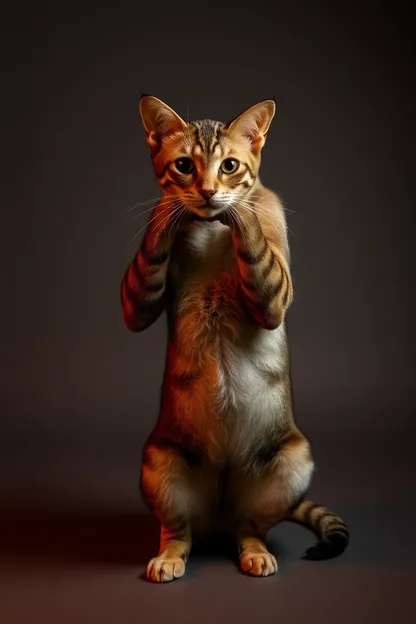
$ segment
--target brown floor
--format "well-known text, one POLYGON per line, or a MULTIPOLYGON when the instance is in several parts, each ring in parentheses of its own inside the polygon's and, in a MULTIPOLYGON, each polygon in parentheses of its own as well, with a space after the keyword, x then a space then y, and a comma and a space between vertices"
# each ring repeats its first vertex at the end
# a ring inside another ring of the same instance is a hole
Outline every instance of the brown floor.
POLYGON ((5 505, 1 523, 0 620, 6 624, 40 623, 45 624, 125 624, 141 622, 240 622, 267 621, 292 622, 327 620, 336 623, 399 622, 412 621, 411 612, 416 613, 410 588, 416 579, 415 510, 407 500, 414 464, 405 463, 405 446, 395 446, 395 455, 384 461, 390 441, 379 441, 370 456, 356 458, 347 470, 344 464, 345 451, 324 455, 317 444, 321 459, 311 494, 317 501, 324 501, 346 518, 351 530, 352 540, 348 551, 340 558, 325 562, 311 562, 300 559, 304 551, 315 538, 301 527, 287 523, 275 528, 270 535, 271 548, 278 554, 280 569, 276 576, 265 579, 253 579, 239 574, 233 549, 192 553, 185 578, 164 586, 151 585, 143 577, 146 562, 157 550, 158 528, 153 519, 140 506, 133 481, 135 457, 114 460, 113 469, 109 468, 109 458, 87 457, 77 457, 77 472, 69 457, 52 467, 50 457, 45 457, 43 473, 38 464, 36 479, 20 464, 20 490, 15 479, 15 497, 5 505), (16 493, 23 493, 23 473, 32 492, 32 499, 24 508, 16 493), (114 479, 99 493, 99 478, 111 473, 114 479), (40 494, 39 483, 44 485, 43 500, 40 494), (62 488, 60 499, 57 493, 58 483, 62 488))

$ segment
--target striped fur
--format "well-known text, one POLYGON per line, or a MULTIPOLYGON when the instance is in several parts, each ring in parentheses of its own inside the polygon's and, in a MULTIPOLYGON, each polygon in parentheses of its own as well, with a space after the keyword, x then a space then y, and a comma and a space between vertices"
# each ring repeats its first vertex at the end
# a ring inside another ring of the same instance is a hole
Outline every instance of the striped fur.
POLYGON ((128 267, 121 284, 121 298, 124 322, 130 331, 142 331, 152 324, 161 314, 165 306, 167 298, 167 282, 171 243, 171 234, 161 228, 165 218, 164 214, 166 207, 162 200, 153 211, 151 222, 147 230, 142 244, 134 259, 128 267))
POLYGON ((338 516, 323 506, 309 501, 304 501, 299 504, 290 514, 287 519, 303 525, 311 529, 318 536, 319 540, 317 544, 306 551, 305 558, 310 559, 325 559, 337 556, 343 553, 347 547, 349 542, 349 531, 344 521, 338 516))
POLYGON ((293 299, 293 291, 289 267, 284 255, 273 242, 271 236, 267 237, 267 229, 262 229, 259 219, 255 213, 248 212, 244 217, 243 225, 237 224, 234 235, 234 244, 236 251, 240 287, 243 295, 245 306, 251 316, 263 327, 267 329, 275 329, 282 323, 285 313, 293 299))
POLYGON ((168 323, 168 344, 159 418, 145 446, 140 484, 143 497, 162 525, 159 555, 150 561, 146 574, 155 582, 169 581, 183 575, 195 532, 218 529, 234 532, 238 543, 241 570, 257 577, 275 573, 277 562, 264 543, 269 529, 282 520, 294 520, 312 528, 321 540, 309 553, 310 558, 340 554, 348 544, 348 532, 343 521, 320 506, 303 502, 315 468, 309 442, 296 426, 293 412, 290 360, 285 318, 293 298, 289 251, 284 210, 277 196, 262 185, 259 176, 261 154, 276 105, 270 99, 259 103, 227 124, 210 120, 184 122, 170 107, 150 95, 141 100, 141 113, 156 175, 163 195, 150 220, 143 241, 122 280, 121 293, 124 322, 131 331, 144 331, 166 310, 168 323))

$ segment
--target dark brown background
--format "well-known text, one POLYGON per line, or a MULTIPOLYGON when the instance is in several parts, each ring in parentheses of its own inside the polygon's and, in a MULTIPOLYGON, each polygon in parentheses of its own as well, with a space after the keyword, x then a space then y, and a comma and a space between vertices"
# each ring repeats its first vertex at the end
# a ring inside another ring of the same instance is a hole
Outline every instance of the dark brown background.
POLYGON ((36 10, 17 5, 3 20, 2 171, 2 298, 0 331, 3 357, 1 403, 2 581, 0 613, 7 624, 32 620, 45 622, 160 622, 173 615, 185 622, 253 621, 271 615, 287 622, 327 617, 338 623, 400 620, 411 604, 405 589, 415 572, 414 509, 410 495, 414 481, 413 230, 411 223, 414 158, 413 34, 409 15, 397 4, 390 8, 346 5, 276 6, 272 12, 256 2, 249 6, 174 5, 170 8, 88 8, 87 3, 45 8, 36 3, 36 10), (128 244, 150 213, 131 219, 146 207, 126 213, 127 206, 159 195, 137 110, 141 91, 157 94, 184 116, 227 120, 262 98, 277 96, 277 112, 264 153, 263 182, 280 193, 287 206, 296 299, 289 315, 298 424, 312 439, 318 468, 311 494, 343 515, 352 528, 352 545, 342 558, 326 563, 303 562, 298 558, 314 538, 298 527, 281 525, 270 534, 281 561, 280 575, 260 581, 244 578, 223 554, 194 555, 186 578, 162 589, 140 579, 147 559, 157 551, 157 528, 144 512, 137 489, 141 448, 156 418, 166 336, 164 318, 142 335, 129 334, 122 323, 118 284, 142 237, 128 244))

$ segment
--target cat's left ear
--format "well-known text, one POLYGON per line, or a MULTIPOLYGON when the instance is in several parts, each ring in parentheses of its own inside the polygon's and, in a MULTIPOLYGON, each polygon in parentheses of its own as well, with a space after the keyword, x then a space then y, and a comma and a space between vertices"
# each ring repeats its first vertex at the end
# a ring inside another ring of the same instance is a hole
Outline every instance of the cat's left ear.
POLYGON ((160 141, 162 137, 186 131, 186 123, 175 111, 162 101, 154 96, 148 95, 142 95, 140 102, 140 113, 146 134, 146 139, 151 148, 155 147, 160 141))
POLYGON ((261 101, 248 109, 226 125, 227 130, 230 134, 239 135, 249 140, 251 145, 251 151, 255 153, 259 152, 264 146, 269 128, 275 114, 276 105, 274 100, 270 99, 261 101))

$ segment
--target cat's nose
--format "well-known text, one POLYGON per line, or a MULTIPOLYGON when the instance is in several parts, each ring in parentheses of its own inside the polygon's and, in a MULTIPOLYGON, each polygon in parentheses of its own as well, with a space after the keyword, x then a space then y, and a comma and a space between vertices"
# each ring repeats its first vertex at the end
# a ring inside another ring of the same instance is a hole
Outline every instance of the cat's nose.
POLYGON ((199 192, 202 196, 202 197, 208 201, 215 193, 217 191, 213 189, 200 189, 199 192))

